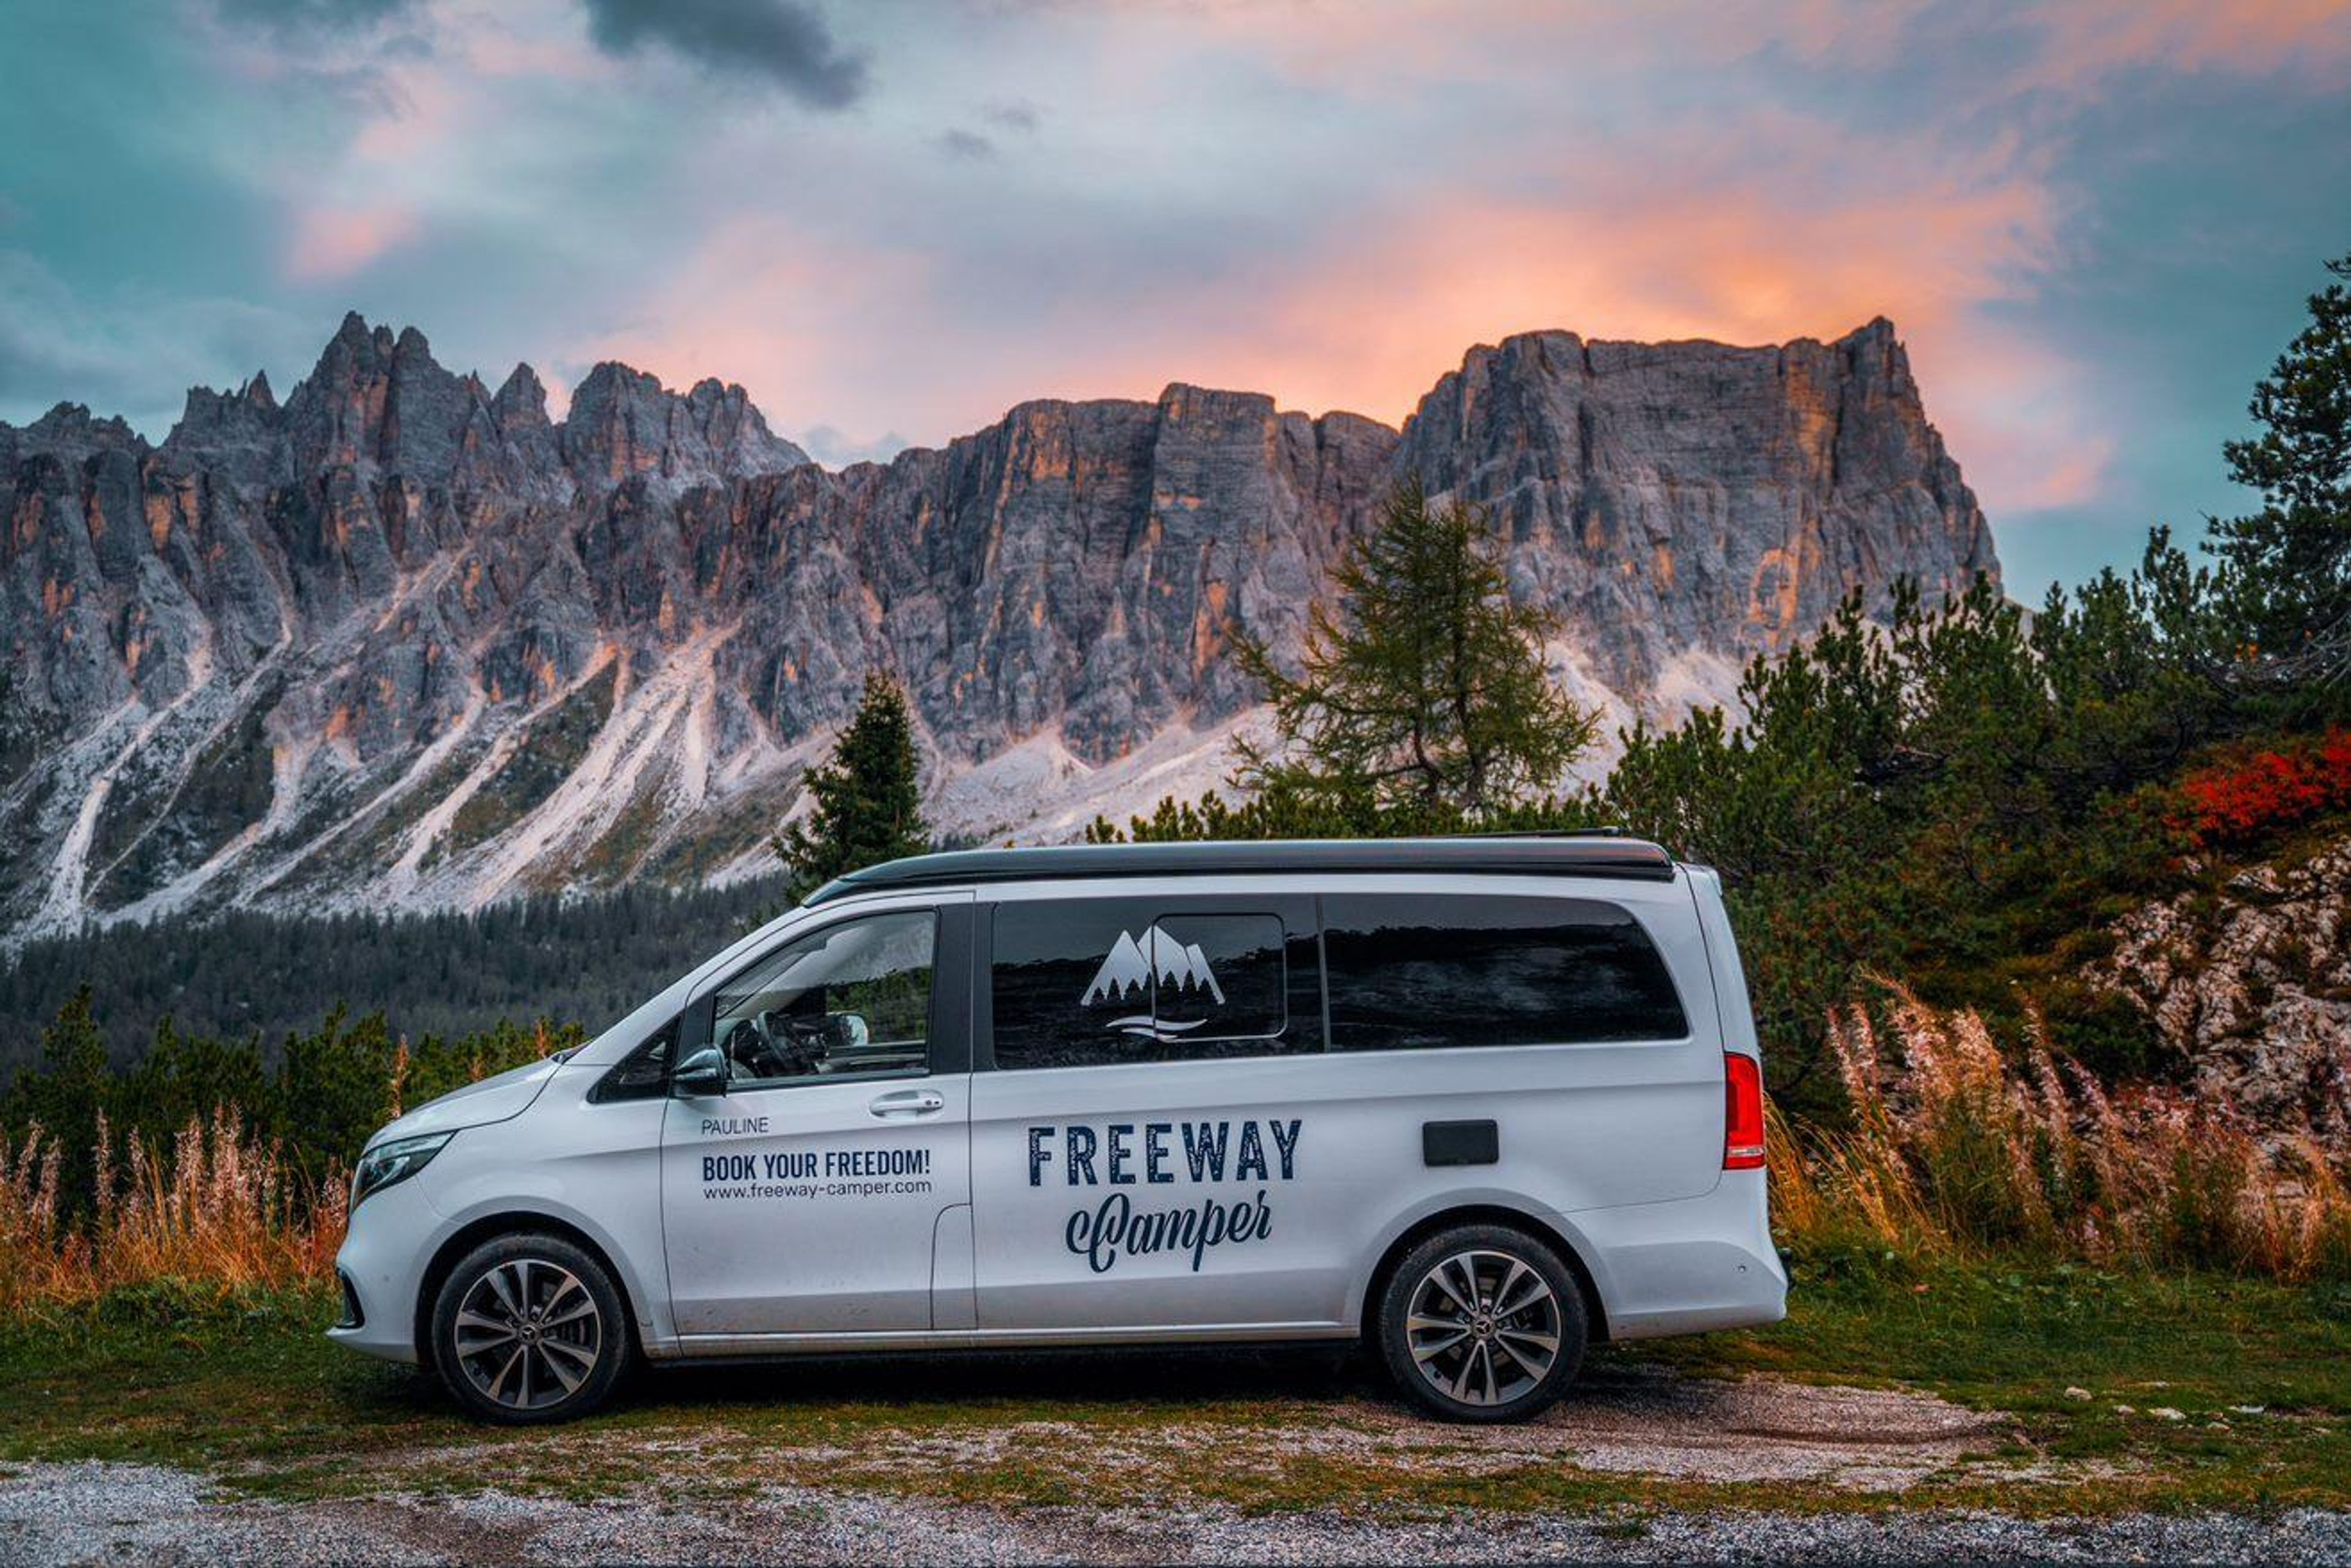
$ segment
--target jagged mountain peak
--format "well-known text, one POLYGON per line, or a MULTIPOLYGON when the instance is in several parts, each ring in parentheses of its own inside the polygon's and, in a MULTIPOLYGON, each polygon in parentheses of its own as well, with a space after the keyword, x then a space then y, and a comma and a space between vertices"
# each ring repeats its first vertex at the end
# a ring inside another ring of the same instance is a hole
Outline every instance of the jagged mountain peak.
POLYGON ((329 348, 340 344, 351 351, 368 346, 381 331, 389 334, 389 329, 373 328, 357 309, 348 309, 329 340, 329 348))
POLYGON ((1749 654, 1787 646, 1852 588, 1880 602, 1897 574, 1940 592, 1998 566, 1980 512, 1923 411, 1891 325, 1768 348, 1605 343, 1562 332, 1520 334, 1464 355, 1399 431, 1345 413, 1310 418, 1257 392, 1172 382, 1155 399, 1023 402, 986 429, 832 475, 772 433, 741 385, 705 377, 679 391, 618 361, 583 376, 559 424, 538 373, 519 363, 496 389, 438 365, 423 335, 350 315, 281 406, 259 376, 232 393, 199 390, 162 448, 69 403, 0 440, 0 829, 20 851, 0 867, 0 945, 26 931, 238 904, 312 908, 470 905, 513 892, 713 876, 751 864, 872 668, 893 672, 910 691, 939 825, 973 837, 1065 837, 1092 819, 1217 783, 1234 727, 1253 723, 1259 698, 1228 654, 1236 631, 1293 650, 1335 562, 1406 476, 1488 507, 1509 539, 1512 591, 1555 612, 1577 694, 1629 720, 1726 689, 1749 654))
POLYGON ((282 424, 282 413, 264 382, 259 383, 257 396, 254 382, 225 393, 204 387, 191 388, 186 395, 181 418, 165 438, 163 447, 170 451, 213 450, 239 445, 249 446, 269 443, 282 424))
POLYGON ((283 413, 265 372, 258 371, 232 392, 216 392, 208 387, 193 387, 187 392, 181 418, 166 436, 163 448, 173 452, 220 451, 234 447, 254 448, 269 443, 281 424, 283 413))
POLYGON ((475 372, 455 372, 439 363, 423 329, 371 322, 356 310, 348 312, 281 408, 263 375, 232 393, 192 388, 182 421, 165 444, 177 452, 239 450, 238 476, 251 483, 265 477, 252 449, 284 432, 287 460, 268 473, 296 473, 341 469, 401 475, 429 488, 478 486, 547 497, 580 487, 601 491, 635 476, 691 488, 791 468, 810 461, 800 449, 773 434, 742 386, 706 377, 683 394, 667 391, 657 378, 614 361, 597 365, 574 391, 569 415, 560 425, 549 420, 546 387, 529 364, 518 364, 494 394, 475 372))
POLYGON ((737 383, 724 382, 716 377, 705 377, 693 383, 685 395, 690 403, 707 406, 726 402, 749 407, 748 395, 743 387, 737 383))
POLYGON ((598 361, 573 388, 572 405, 576 411, 583 398, 597 402, 632 392, 650 396, 665 395, 666 390, 657 376, 618 361, 598 361))
POLYGON ((492 410, 501 428, 510 431, 525 426, 549 427, 547 389, 533 367, 527 362, 517 362, 491 400, 492 410))
POLYGON ((371 324, 357 310, 347 312, 335 333, 326 342, 308 376, 298 382, 288 405, 308 392, 312 398, 338 395, 345 390, 399 374, 410 377, 442 372, 423 332, 411 325, 371 324))
POLYGON ((573 409, 580 409, 583 398, 597 405, 617 398, 665 399, 701 408, 727 403, 749 408, 748 394, 742 386, 714 376, 702 377, 682 392, 673 392, 654 374, 614 359, 596 362, 573 390, 573 409))
MULTIPOLYGON (((24 435, 41 444, 86 443, 109 447, 124 447, 145 444, 125 420, 118 416, 95 416, 87 404, 61 400, 23 429, 24 435)), ((0 423, 0 431, 9 428, 0 423)))
POLYGON ((560 435, 565 459, 584 484, 616 485, 638 476, 690 486, 782 471, 810 462, 803 450, 773 434, 742 386, 705 377, 682 394, 667 391, 657 377, 612 360, 596 364, 575 389, 560 435))

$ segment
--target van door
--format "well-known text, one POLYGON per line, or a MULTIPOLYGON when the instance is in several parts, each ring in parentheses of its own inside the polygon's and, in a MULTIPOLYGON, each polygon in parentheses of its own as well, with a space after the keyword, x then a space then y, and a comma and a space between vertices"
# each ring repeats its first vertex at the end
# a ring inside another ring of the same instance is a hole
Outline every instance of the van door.
POLYGON ((982 909, 987 952, 980 988, 984 1059, 973 1079, 975 1276, 978 1328, 984 1333, 1323 1324, 1337 1321, 1353 1261, 1328 1210, 1347 1204, 1316 1098, 1326 1078, 1315 911, 1312 897, 1259 892, 1155 898, 1124 895, 1008 898, 982 909))
POLYGON ((845 915, 799 932, 717 986, 688 1009, 681 1074, 702 1046, 716 1050, 726 1068, 725 1093, 675 1093, 667 1106, 662 1150, 664 1241, 674 1323, 692 1349, 720 1350, 735 1336, 892 1334, 931 1332, 934 1236, 944 1212, 969 1202, 970 904, 967 894, 845 915))

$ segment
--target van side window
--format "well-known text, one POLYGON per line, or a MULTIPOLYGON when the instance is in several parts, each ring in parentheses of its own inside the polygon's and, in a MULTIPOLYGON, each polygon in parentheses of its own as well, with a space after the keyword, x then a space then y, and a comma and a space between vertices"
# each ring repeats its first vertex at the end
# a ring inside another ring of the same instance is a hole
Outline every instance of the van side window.
POLYGON ((715 998, 712 1039, 728 1060, 730 1082, 737 1088, 845 1076, 878 1077, 922 1075, 929 1071, 929 1030, 936 918, 931 910, 890 913, 848 920, 812 933, 777 949, 723 984, 715 998))
POLYGON ((1637 920, 1622 906, 1597 900, 1511 896, 1341 894, 1324 897, 1324 946, 1333 1049, 1353 1051, 1676 1040, 1687 1037, 1688 1024, 1664 958, 1637 920))
POLYGON ((1007 902, 995 914, 991 971, 994 1061, 998 1069, 1050 1068, 1272 1055, 1320 1050, 1320 1009, 1312 932, 1292 930, 1271 911, 1192 912, 1138 899, 1007 902))

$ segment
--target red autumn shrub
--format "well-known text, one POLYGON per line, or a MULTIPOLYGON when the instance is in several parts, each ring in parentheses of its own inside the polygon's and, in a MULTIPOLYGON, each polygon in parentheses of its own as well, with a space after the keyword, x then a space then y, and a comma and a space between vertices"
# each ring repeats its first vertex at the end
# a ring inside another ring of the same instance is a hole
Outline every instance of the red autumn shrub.
POLYGON ((2179 826, 2199 843, 2241 841, 2299 824, 2325 811, 2351 807, 2351 729, 2336 728, 2319 737, 2283 749, 2265 750, 2196 771, 2181 779, 2177 790, 2184 807, 2179 826))

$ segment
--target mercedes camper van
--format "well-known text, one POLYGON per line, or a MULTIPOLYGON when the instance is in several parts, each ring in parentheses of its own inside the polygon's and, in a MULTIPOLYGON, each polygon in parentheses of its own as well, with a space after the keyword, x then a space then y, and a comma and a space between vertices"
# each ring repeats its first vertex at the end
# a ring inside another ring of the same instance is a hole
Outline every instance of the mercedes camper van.
POLYGON ((374 1136, 355 1171, 337 1341, 376 1356, 429 1364, 464 1406, 497 1422, 556 1421, 596 1408, 632 1360, 1179 1343, 1367 1341, 1405 1396, 1443 1417, 1499 1422, 1541 1411, 1573 1380, 1587 1343, 1768 1322, 1782 1316, 1785 1279, 1768 1230, 1758 1038, 1717 876, 1640 841, 1597 836, 1045 848, 929 854, 849 875, 709 961, 577 1051, 486 1081, 414 1110, 374 1136))

